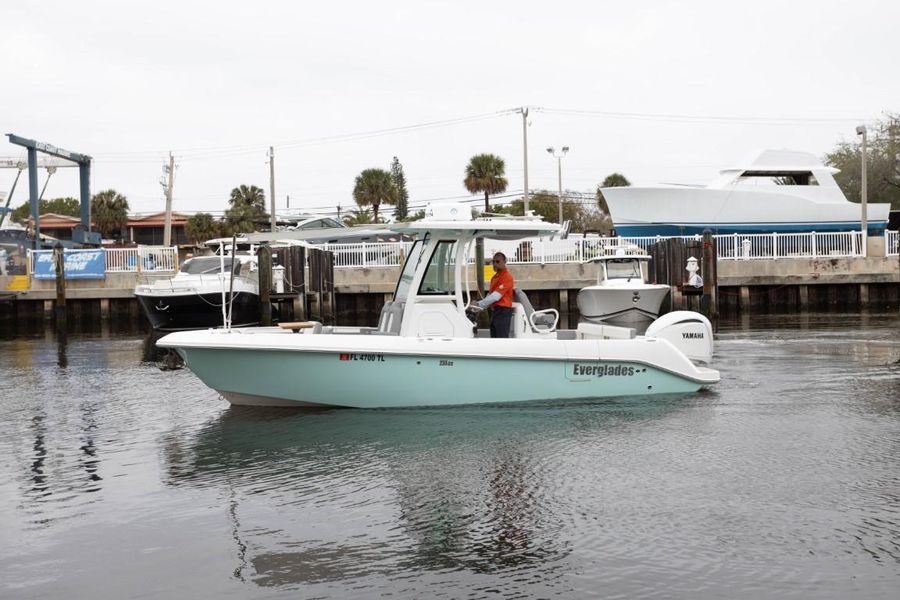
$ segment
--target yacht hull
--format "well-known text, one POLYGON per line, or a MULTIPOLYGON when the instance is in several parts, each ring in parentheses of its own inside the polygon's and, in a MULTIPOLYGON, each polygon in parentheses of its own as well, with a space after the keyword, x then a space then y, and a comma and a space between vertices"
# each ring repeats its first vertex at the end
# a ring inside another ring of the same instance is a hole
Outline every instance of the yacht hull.
MULTIPOLYGON (((210 293, 191 293, 180 295, 153 295, 135 294, 144 314, 150 322, 154 330, 173 331, 222 327, 222 296, 220 291, 210 293)), ((234 294, 232 310, 232 326, 244 326, 257 324, 259 320, 260 308, 259 296, 248 292, 239 292, 234 294)))
MULTIPOLYGON (((695 235, 709 229, 715 234, 783 233, 853 231, 861 229, 859 205, 833 198, 826 202, 803 196, 810 191, 799 189, 790 190, 786 188, 775 191, 739 190, 681 187, 623 187, 603 189, 617 235, 626 237, 695 235)), ((881 235, 886 227, 890 204, 871 203, 868 209, 869 235, 881 235)))
POLYGON ((719 380, 716 370, 697 368, 665 340, 632 341, 590 340, 470 340, 405 340, 398 337, 290 334, 293 347, 273 347, 273 342, 285 337, 277 334, 232 333, 204 332, 204 339, 176 334, 161 339, 159 346, 175 348, 198 378, 233 404, 267 406, 385 408, 518 402, 561 399, 583 399, 639 395, 690 393, 719 380), (316 338, 329 348, 312 348, 316 338))

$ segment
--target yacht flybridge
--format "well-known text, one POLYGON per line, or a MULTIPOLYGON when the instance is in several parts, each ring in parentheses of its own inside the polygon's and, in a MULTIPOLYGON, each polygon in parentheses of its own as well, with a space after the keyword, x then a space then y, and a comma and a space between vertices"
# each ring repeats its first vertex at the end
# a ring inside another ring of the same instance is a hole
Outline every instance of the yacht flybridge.
POLYGON ((554 309, 534 310, 521 290, 517 292, 510 339, 491 339, 487 330, 478 330, 467 307, 472 296, 468 259, 473 242, 480 237, 504 240, 559 235, 559 226, 533 218, 492 218, 472 220, 467 206, 431 205, 422 221, 398 224, 393 229, 418 236, 399 276, 393 299, 384 305, 377 327, 332 327, 313 322, 285 323, 280 328, 218 329, 173 333, 161 339, 157 346, 175 349, 195 375, 233 404, 271 406, 317 406, 369 408, 449 405, 679 393, 688 393, 719 381, 719 372, 694 363, 708 363, 712 355, 712 328, 701 314, 683 311, 670 313, 654 321, 643 336, 636 336, 633 329, 581 322, 575 330, 557 330, 558 315, 554 309))

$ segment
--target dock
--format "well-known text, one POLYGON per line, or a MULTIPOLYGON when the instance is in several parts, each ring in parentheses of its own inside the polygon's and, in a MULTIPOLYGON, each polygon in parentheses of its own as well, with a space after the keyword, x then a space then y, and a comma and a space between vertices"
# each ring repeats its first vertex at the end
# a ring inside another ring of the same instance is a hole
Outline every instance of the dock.
MULTIPOLYGON (((834 238, 810 238, 803 251, 788 255, 759 256, 746 253, 747 243, 727 236, 715 236, 718 253, 715 263, 715 285, 718 307, 723 314, 768 312, 895 310, 900 306, 900 256, 897 251, 897 232, 888 232, 884 237, 869 237, 866 256, 861 256, 861 243, 836 252, 834 238)), ((316 318, 345 325, 372 325, 377 321, 381 308, 393 292, 407 246, 400 244, 343 244, 339 249, 326 247, 328 265, 320 258, 305 261, 303 272, 294 265, 295 279, 302 278, 302 291, 271 292, 271 300, 283 307, 283 318, 316 318)), ((589 253, 613 238, 589 244, 584 240, 557 240, 551 244, 540 242, 510 260, 509 265, 519 287, 527 292, 534 307, 554 308, 560 311, 562 328, 578 323, 577 292, 596 281, 596 267, 582 262, 589 253), (563 244, 574 251, 560 253, 563 244)), ((153 269, 126 270, 125 263, 115 257, 109 262, 114 268, 93 279, 67 279, 65 289, 66 310, 70 321, 103 319, 144 321, 133 293, 138 282, 174 276, 176 258, 156 262, 153 269)), ((0 276, 0 330, 14 329, 18 321, 52 321, 57 299, 56 280, 23 275, 0 276)), ((688 307, 679 283, 673 282, 670 308, 688 307)), ((771 253, 778 243, 756 238, 753 243, 771 253)), ((143 257, 152 251, 144 247, 135 253, 143 257)), ((470 289, 476 290, 475 281, 469 281, 470 289)), ((162 257, 159 247, 151 250, 162 257)), ((798 248, 797 240, 789 243, 798 248)))

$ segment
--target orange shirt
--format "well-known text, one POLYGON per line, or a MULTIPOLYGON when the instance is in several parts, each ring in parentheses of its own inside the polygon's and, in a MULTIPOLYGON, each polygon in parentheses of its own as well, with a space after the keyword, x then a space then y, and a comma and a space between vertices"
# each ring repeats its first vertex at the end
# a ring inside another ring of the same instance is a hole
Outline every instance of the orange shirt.
POLYGON ((502 307, 511 307, 513 298, 514 280, 508 269, 505 269, 498 272, 492 277, 489 292, 490 293, 497 291, 501 296, 500 300, 493 304, 493 306, 502 307))

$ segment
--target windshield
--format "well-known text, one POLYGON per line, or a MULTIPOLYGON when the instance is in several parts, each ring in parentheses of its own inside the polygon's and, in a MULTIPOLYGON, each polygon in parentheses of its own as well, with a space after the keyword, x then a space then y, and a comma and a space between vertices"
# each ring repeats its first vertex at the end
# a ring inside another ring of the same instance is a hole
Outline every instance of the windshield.
POLYGON ((606 262, 607 279, 630 279, 635 278, 642 279, 640 264, 639 260, 631 259, 611 259, 606 262))
POLYGON ((424 246, 423 241, 419 240, 414 243, 408 255, 396 288, 394 296, 394 301, 403 300, 408 296, 410 287, 412 283, 416 269, 419 263, 424 246))
POLYGON ((455 295, 455 263, 457 242, 445 240, 439 242, 432 256, 425 274, 422 280, 418 293, 424 295, 455 295))
MULTIPOLYGON (((192 258, 184 262, 180 270, 183 274, 209 274, 218 273, 222 270, 219 256, 204 257, 192 258)), ((233 267, 238 275, 240 268, 240 262, 235 260, 231 257, 225 257, 224 262, 226 271, 233 267)))

